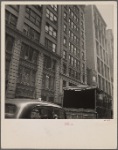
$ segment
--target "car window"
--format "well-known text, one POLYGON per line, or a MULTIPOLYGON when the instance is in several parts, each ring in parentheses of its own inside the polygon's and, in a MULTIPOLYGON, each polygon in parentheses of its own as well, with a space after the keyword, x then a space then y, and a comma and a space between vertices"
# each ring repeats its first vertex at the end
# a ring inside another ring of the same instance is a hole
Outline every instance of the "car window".
POLYGON ((65 113, 63 109, 59 108, 53 108, 53 119, 65 119, 65 113))
POLYGON ((36 107, 32 109, 30 113, 30 118, 33 119, 41 119, 41 114, 40 110, 36 107))
POLYGON ((49 111, 47 107, 40 107, 41 114, 41 118, 44 119, 49 119, 49 111))
POLYGON ((5 118, 14 118, 17 110, 17 106, 12 104, 5 104, 5 118))
POLYGON ((31 110, 29 118, 34 119, 51 119, 52 117, 52 112, 50 107, 44 106, 36 106, 31 110))
POLYGON ((43 106, 35 105, 31 106, 33 105, 29 105, 24 109, 23 109, 22 113, 20 117, 20 118, 29 119, 65 119, 65 111, 64 113, 63 109, 59 108, 57 108, 50 106, 43 106))

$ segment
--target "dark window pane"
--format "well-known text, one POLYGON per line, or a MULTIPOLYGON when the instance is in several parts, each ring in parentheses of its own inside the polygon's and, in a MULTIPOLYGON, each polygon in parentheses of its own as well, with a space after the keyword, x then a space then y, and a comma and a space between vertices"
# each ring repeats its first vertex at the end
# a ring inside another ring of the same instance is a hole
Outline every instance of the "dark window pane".
POLYGON ((14 40, 14 38, 8 35, 6 35, 6 50, 8 51, 12 51, 14 40))

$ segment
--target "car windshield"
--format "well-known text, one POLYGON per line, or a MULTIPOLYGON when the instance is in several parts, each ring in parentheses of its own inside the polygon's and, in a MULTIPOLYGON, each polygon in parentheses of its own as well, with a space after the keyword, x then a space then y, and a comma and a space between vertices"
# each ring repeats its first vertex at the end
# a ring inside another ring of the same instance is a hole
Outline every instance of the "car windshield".
POLYGON ((16 105, 10 104, 5 104, 5 118, 14 118, 15 116, 16 111, 17 109, 16 105))

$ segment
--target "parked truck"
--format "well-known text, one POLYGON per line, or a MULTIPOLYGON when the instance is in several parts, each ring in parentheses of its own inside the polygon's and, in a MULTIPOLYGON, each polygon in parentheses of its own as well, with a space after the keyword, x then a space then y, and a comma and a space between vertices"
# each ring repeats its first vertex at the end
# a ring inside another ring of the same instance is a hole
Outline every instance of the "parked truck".
POLYGON ((64 90, 63 102, 63 106, 66 111, 67 116, 68 120, 69 118, 74 119, 96 119, 96 118, 100 119, 104 119, 108 118, 111 119, 112 117, 111 100, 105 99, 104 93, 101 91, 95 86, 90 86, 82 85, 84 86, 72 87, 66 87, 64 90))

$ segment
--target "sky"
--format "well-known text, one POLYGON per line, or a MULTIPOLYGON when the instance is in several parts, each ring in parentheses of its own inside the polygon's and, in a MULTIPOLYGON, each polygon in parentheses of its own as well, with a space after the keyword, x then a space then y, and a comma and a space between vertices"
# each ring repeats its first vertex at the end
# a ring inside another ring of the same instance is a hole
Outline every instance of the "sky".
POLYGON ((112 14, 114 14, 113 10, 114 12, 114 7, 111 3, 111 5, 96 5, 99 11, 107 25, 107 29, 113 29, 114 23, 113 25, 114 19, 114 15, 112 14))

